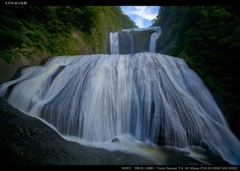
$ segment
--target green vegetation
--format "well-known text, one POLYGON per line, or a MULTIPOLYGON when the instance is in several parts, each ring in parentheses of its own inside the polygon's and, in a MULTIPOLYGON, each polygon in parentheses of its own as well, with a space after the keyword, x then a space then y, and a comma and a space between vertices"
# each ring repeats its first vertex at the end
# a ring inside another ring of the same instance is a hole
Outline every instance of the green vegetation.
POLYGON ((239 91, 240 83, 238 74, 239 72, 240 60, 239 56, 240 52, 240 14, 237 7, 229 6, 162 6, 160 10, 157 18, 154 22, 154 26, 159 25, 162 27, 162 34, 158 42, 157 49, 159 52, 183 58, 201 77, 212 91, 213 92, 222 98, 223 111, 228 117, 231 126, 239 124, 240 118, 240 110, 239 106, 240 102, 239 91))
POLYGON ((136 27, 135 23, 127 16, 122 13, 120 7, 116 6, 41 6, 6 6, 0 8, 0 53, 5 62, 10 63, 18 56, 31 57, 38 53, 47 53, 51 56, 62 55, 78 55, 80 46, 87 43, 95 53, 104 51, 105 41, 106 34, 108 30, 118 30, 120 29, 136 27))

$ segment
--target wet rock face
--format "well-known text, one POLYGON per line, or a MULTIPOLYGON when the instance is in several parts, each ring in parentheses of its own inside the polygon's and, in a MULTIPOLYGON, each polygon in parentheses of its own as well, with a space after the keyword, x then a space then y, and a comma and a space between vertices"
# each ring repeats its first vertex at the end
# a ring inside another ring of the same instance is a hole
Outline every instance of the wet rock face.
MULTIPOLYGON (((58 135, 56 132, 41 121, 37 119, 24 114, 10 105, 0 97, 0 149, 0 164, 3 165, 117 165, 115 166, 124 165, 152 165, 157 163, 155 163, 137 155, 125 153, 119 151, 111 152, 101 149, 88 147, 72 142, 67 141, 58 135)), ((168 165, 184 165, 188 164, 193 165, 202 165, 203 163, 188 156, 183 153, 177 152, 172 148, 167 148, 161 147, 165 160, 157 162, 164 162, 168 165)), ((218 158, 213 155, 209 155, 209 163, 217 165, 228 165, 228 163, 219 158, 218 158)), ((119 138, 115 138, 111 141, 115 143, 119 142, 119 138)))
POLYGON ((119 139, 117 138, 113 138, 111 142, 119 142, 119 139))
POLYGON ((0 57, 0 83, 3 82, 8 81, 11 79, 15 78, 18 73, 19 72, 20 72, 23 67, 32 66, 40 65, 45 62, 48 58, 49 54, 45 53, 44 53, 40 55, 37 55, 31 58, 23 57, 22 57, 15 59, 14 60, 12 63, 7 63, 2 59, 0 57))
POLYGON ((122 31, 118 32, 119 38, 119 54, 129 54, 143 52, 149 52, 149 46, 151 35, 154 31, 152 30, 145 30, 141 31, 134 31, 128 32, 122 31))
POLYGON ((146 31, 131 32, 130 34, 132 35, 134 43, 134 53, 144 52, 148 52, 149 50, 149 46, 151 35, 154 31, 152 30, 144 30, 146 31))
POLYGON ((77 143, 67 141, 57 134, 54 130, 49 127, 44 123, 38 119, 29 116, 25 114, 14 108, 10 105, 4 100, 0 97, 0 145, 0 164, 3 165, 127 165, 148 165, 153 163, 142 157, 131 154, 121 153, 123 152, 111 152, 101 149, 94 148, 83 146, 77 143))
POLYGON ((131 38, 129 34, 130 33, 124 32, 119 32, 119 48, 120 54, 130 54, 131 52, 131 38))

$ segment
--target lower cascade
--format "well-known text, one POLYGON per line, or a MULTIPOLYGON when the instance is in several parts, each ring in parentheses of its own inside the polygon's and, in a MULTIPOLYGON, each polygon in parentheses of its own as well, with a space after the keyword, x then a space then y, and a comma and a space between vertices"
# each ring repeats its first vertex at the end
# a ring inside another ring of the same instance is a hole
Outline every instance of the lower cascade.
MULTIPOLYGON (((104 54, 73 56, 62 56, 51 58, 45 65, 29 67, 23 69, 19 78, 4 83, 0 85, 0 95, 4 98, 12 105, 26 114, 39 118, 46 122, 59 132, 62 136, 70 139, 74 139, 87 145, 92 144, 99 146, 105 142, 115 144, 122 142, 136 144, 145 144, 155 146, 167 146, 181 149, 185 149, 189 147, 198 147, 210 149, 227 161, 232 164, 240 164, 240 142, 230 130, 218 106, 198 75, 192 70, 187 65, 182 59, 161 54, 149 52, 121 55, 116 54, 112 55, 104 54)), ((110 145, 101 145, 105 148, 111 148, 110 145)))

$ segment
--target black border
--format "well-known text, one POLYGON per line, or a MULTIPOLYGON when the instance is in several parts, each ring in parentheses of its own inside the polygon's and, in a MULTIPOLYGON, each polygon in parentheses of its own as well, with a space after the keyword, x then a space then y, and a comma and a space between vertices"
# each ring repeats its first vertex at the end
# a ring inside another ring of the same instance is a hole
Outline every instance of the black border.
POLYGON ((29 169, 31 171, 35 169, 40 170, 60 170, 68 170, 66 169, 75 170, 90 170, 99 171, 97 170, 104 171, 109 171, 107 170, 114 171, 130 171, 128 170, 135 171, 186 171, 192 171, 190 170, 199 171, 205 171, 209 170, 214 171, 225 171, 227 170, 232 171, 236 171, 240 169, 240 165, 228 165, 230 166, 222 165, 37 165, 22 165, 20 166, 14 165, 10 166, 4 166, 5 169, 13 170, 14 169, 23 169, 26 171, 29 169))
POLYGON ((128 6, 146 6, 150 5, 155 6, 195 6, 216 5, 237 5, 239 1, 235 0, 1 0, 1 5, 8 6, 14 6, 14 4, 10 5, 6 5, 7 2, 26 2, 26 5, 37 6, 85 6, 89 5, 94 6, 128 6))

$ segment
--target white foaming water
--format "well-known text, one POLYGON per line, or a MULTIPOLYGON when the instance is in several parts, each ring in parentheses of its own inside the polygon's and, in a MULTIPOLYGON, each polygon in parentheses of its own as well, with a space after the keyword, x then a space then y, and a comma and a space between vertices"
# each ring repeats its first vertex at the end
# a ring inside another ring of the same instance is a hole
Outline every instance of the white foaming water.
POLYGON ((127 32, 136 31, 144 31, 151 30, 158 31, 160 28, 160 26, 155 26, 155 27, 141 28, 133 28, 127 29, 123 29, 121 30, 127 32))
POLYGON ((119 54, 119 37, 118 32, 112 32, 114 33, 110 33, 110 50, 112 55, 119 54))
MULTIPOLYGON (((156 42, 159 37, 161 34, 161 27, 159 26, 155 26, 157 27, 140 28, 136 28, 124 29, 122 31, 126 32, 130 35, 128 36, 131 36, 131 48, 134 47, 133 40, 132 36, 129 33, 133 31, 135 32, 144 31, 151 30, 156 31, 152 33, 150 38, 149 47, 149 52, 155 52, 156 48, 156 42)), ((131 49, 131 53, 134 53, 134 49, 131 49)))
MULTIPOLYGON (((72 140, 73 136, 76 141, 86 145, 100 147, 112 150, 116 149, 128 152, 136 152, 142 155, 147 155, 154 160, 155 163, 160 164, 164 163, 164 157, 161 158, 162 150, 155 150, 160 148, 157 144, 175 147, 178 149, 184 149, 190 146, 196 146, 207 145, 217 152, 223 159, 233 164, 240 164, 240 142, 232 133, 228 127, 222 114, 211 95, 199 77, 193 70, 189 69, 185 62, 181 59, 165 55, 154 53, 147 52, 131 55, 100 55, 102 54, 65 57, 64 56, 51 58, 45 65, 36 67, 30 67, 23 69, 22 74, 18 79, 0 85, 0 95, 5 98, 10 104, 27 114, 44 120, 53 126, 61 135, 72 140)), ((200 160, 205 161, 201 156, 190 149, 189 155, 200 160)))
POLYGON ((156 42, 159 37, 161 34, 161 29, 162 28, 158 27, 154 30, 157 31, 151 34, 151 35, 149 47, 149 52, 155 52, 156 48, 156 42))
POLYGON ((131 49, 130 53, 134 53, 134 43, 132 35, 128 32, 126 33, 129 35, 131 43, 130 42, 131 46, 131 48, 130 51, 131 49))

